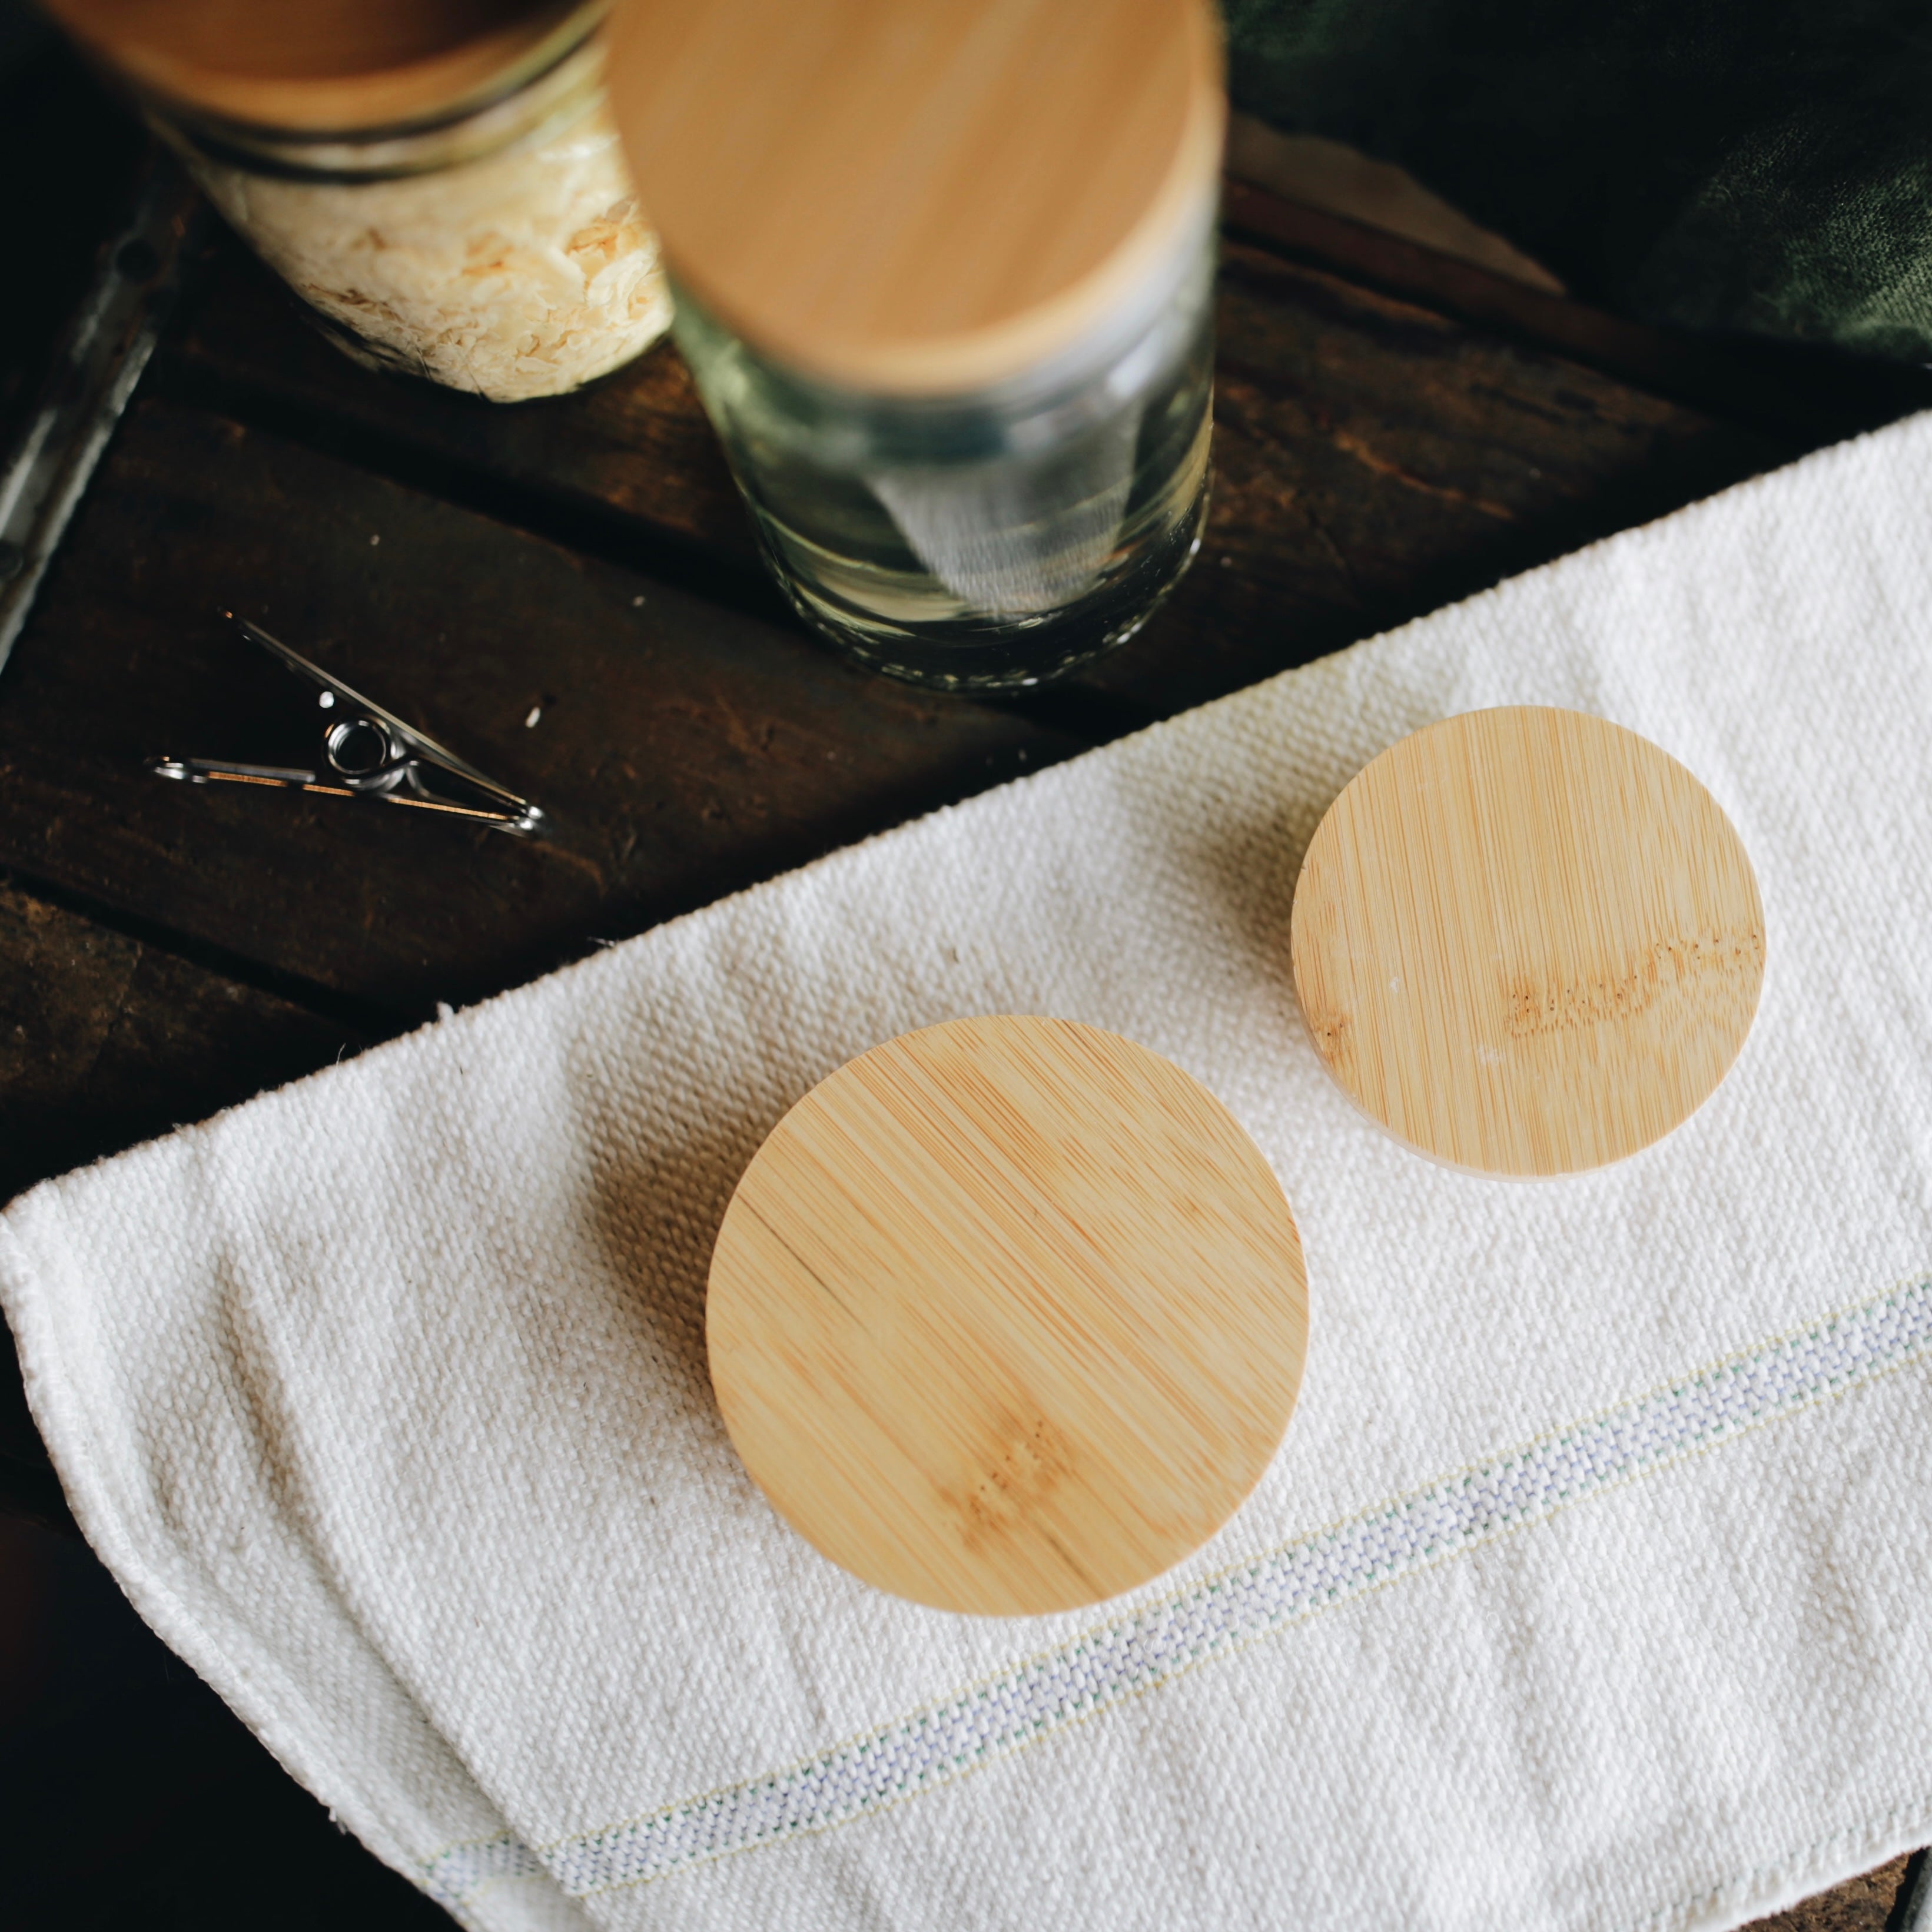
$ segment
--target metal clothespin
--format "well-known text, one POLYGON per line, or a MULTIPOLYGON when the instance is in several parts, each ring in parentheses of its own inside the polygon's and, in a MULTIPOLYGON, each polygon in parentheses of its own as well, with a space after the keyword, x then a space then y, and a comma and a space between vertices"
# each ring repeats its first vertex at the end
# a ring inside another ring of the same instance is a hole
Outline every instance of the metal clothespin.
POLYGON ((542 811, 255 626, 224 610, 242 635, 319 688, 319 706, 328 716, 322 725, 322 771, 190 758, 160 757, 148 760, 148 768, 161 776, 198 784, 216 782, 269 784, 344 798, 367 797, 460 818, 521 836, 536 835, 544 824, 542 811))

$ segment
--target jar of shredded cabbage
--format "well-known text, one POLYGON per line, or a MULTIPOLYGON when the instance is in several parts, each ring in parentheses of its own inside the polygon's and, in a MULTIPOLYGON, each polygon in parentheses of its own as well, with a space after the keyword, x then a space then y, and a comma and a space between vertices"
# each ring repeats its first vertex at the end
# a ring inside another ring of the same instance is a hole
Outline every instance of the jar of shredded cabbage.
POLYGON ((256 45, 235 34, 238 10, 219 0, 162 0, 132 12, 94 0, 64 0, 56 10, 140 89, 145 111, 230 224, 298 296, 329 338, 356 359, 508 403, 568 392, 628 362, 665 332, 672 312, 656 242, 638 202, 604 98, 602 1, 534 8, 513 0, 424 5, 422 0, 377 0, 325 10, 310 39, 291 10, 264 9, 277 20, 256 45), (141 20, 148 38, 131 44, 124 22, 141 20), (110 45, 95 28, 102 18, 119 28, 110 45))

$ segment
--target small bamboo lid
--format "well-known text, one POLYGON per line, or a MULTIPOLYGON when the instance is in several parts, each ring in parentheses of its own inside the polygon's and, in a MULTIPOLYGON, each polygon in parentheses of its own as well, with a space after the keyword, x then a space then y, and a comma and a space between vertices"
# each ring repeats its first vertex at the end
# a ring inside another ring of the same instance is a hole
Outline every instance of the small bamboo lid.
POLYGON ((899 1037, 850 1063, 814 1089, 775 1129, 742 1178, 722 1223, 710 1270, 706 1326, 712 1381, 728 1428, 752 1475, 782 1515, 824 1555, 881 1589, 946 1610, 1012 1615, 1071 1609, 1123 1592, 1168 1568, 1220 1528, 1261 1477, 1282 1438, 1298 1390, 1307 1332, 1306 1285, 1298 1234, 1280 1187, 1254 1144, 1215 1098, 1171 1063, 1122 1037, 1064 1021, 1008 1017, 956 1022, 899 1037))
POLYGON ((727 327, 760 350, 829 381, 874 392, 938 394, 975 388, 1034 368, 1087 339, 1125 308, 1154 299, 1212 215, 1225 117, 1218 30, 1208 0, 620 0, 611 20, 610 89, 618 122, 674 277, 727 327))
POLYGON ((596 0, 330 0, 278 7, 256 0, 43 0, 52 15, 82 44, 151 94, 247 126, 319 134, 392 128, 482 104, 521 65, 538 69, 602 10, 596 0))
POLYGON ((1724 1078, 1752 1025, 1764 973, 1765 925, 1755 875, 1738 832, 1702 783, 1653 743, 1608 722, 1559 709, 1514 706, 1458 716, 1412 734, 1376 758, 1348 785, 1317 828, 1296 887, 1291 932, 1294 982, 1310 1035, 1330 1072, 1369 1115, 1418 1150, 1466 1169, 1511 1176, 1554 1175, 1591 1168, 1640 1151, 1687 1119, 1724 1078))

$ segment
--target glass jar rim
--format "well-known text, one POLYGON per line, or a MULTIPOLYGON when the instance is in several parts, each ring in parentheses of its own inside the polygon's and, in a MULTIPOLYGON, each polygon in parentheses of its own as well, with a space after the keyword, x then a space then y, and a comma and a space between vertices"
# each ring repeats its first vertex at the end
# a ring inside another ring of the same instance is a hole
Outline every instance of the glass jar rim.
POLYGON ((340 128, 298 128, 238 118, 135 82, 146 111, 169 134, 202 155, 250 174, 322 184, 346 184, 409 178, 500 153, 580 109, 578 94, 602 79, 603 49, 598 35, 608 11, 609 0, 584 0, 544 36, 493 75, 488 82, 433 112, 382 124, 340 128))
POLYGON ((1081 354, 1053 358, 1029 371, 979 387, 936 395, 863 390, 825 380, 786 362, 735 333, 672 277, 676 338, 715 416, 722 398, 713 391, 722 380, 736 396, 727 412, 755 409, 765 436, 814 452, 814 459, 830 470, 853 472, 1043 455, 1138 404, 1189 356, 1212 320, 1216 233, 1210 225, 1197 242, 1196 257, 1156 309, 1119 318, 1128 326, 1088 340, 1081 354))

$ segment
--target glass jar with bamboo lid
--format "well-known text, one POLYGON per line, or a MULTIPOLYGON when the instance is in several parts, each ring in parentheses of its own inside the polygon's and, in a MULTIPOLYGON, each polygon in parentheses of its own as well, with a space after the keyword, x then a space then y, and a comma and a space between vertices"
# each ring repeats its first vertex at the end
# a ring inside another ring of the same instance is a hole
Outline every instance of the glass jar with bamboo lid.
POLYGON ((655 236, 642 213, 608 112, 604 88, 603 0, 334 0, 297 8, 233 0, 48 0, 56 16, 134 88, 146 113, 231 224, 301 297, 326 333, 356 359, 508 402, 567 392, 626 362, 664 332, 670 313, 655 236))
POLYGON ((676 331, 774 571, 802 615, 848 652, 878 670, 943 688, 1002 690, 1040 684, 1123 641, 1143 623, 1197 548, 1207 490, 1214 222, 1225 111, 1218 26, 1202 0, 619 0, 612 19, 612 107, 663 241, 677 304, 676 331))

